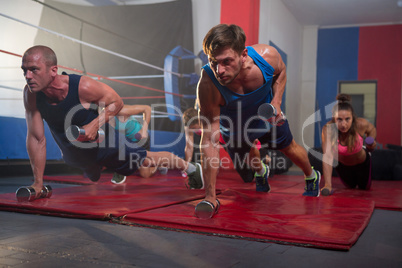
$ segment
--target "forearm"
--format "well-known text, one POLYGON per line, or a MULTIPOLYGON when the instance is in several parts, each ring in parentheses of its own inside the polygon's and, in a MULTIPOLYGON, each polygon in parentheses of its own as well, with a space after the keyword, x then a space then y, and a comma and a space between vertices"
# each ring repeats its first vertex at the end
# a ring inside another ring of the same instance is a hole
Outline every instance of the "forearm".
POLYGON ((83 126, 87 140, 95 140, 97 137, 98 130, 106 123, 111 119, 115 117, 123 107, 123 102, 115 101, 103 107, 101 107, 101 110, 98 116, 93 120, 85 126, 83 126))
POLYGON ((366 136, 369 137, 373 137, 375 140, 376 136, 376 128, 374 127, 372 128, 368 131, 368 132, 366 136))
POLYGON ((332 180, 333 162, 333 158, 329 157, 324 155, 323 158, 322 164, 323 168, 324 186, 324 188, 332 189, 332 180))
POLYGON ((283 70, 273 82, 272 88, 273 92, 273 98, 271 102, 274 106, 281 106, 286 84, 286 72, 284 71, 283 70))
POLYGON ((204 185, 206 196, 205 200, 214 201, 216 198, 216 181, 219 168, 219 149, 218 151, 219 146, 215 146, 211 143, 204 144, 205 148, 201 149, 201 156, 202 154, 201 162, 203 169, 204 185))
POLYGON ((34 185, 36 185, 40 189, 43 185, 43 178, 46 162, 46 139, 44 138, 40 140, 38 140, 34 137, 32 135, 28 134, 27 139, 27 149, 30 160, 31 167, 33 172, 34 180, 34 185))
POLYGON ((185 150, 185 159, 188 163, 189 162, 192 160, 193 152, 193 147, 192 147, 188 145, 186 145, 185 150))
POLYGON ((143 114, 143 131, 147 131, 148 129, 148 127, 150 123, 151 118, 151 114, 152 110, 150 106, 145 106, 143 114))
POLYGON ((123 107, 123 103, 119 101, 115 101, 103 107, 101 107, 101 111, 99 113, 98 117, 96 118, 87 125, 89 125, 93 127, 97 127, 98 129, 109 121, 110 119, 115 117, 123 107))

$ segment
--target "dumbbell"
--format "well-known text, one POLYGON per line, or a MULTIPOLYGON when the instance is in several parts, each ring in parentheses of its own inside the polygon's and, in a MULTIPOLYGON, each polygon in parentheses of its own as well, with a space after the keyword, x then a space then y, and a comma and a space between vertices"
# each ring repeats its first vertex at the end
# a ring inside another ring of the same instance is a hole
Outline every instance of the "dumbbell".
POLYGON ((139 141, 140 140, 142 139, 142 136, 138 131, 134 136, 135 139, 139 141))
MULTIPOLYGON (((84 141, 89 141, 85 139, 85 130, 75 125, 71 125, 66 131, 67 137, 70 141, 70 142, 77 141, 81 142, 84 141)), ((105 136, 105 133, 103 129, 99 129, 97 135, 96 139, 90 142, 93 142, 100 143, 104 140, 105 136)))
MULTIPOLYGON (((263 120, 267 121, 274 118, 278 115, 277 112, 276 108, 271 104, 269 103, 264 103, 260 105, 258 109, 258 114, 262 120, 263 120)), ((270 122, 270 123, 275 126, 279 126, 283 125, 286 119, 286 117, 282 111, 281 110, 281 114, 282 118, 278 121, 274 122, 276 121, 270 122)))
POLYGON ((365 139, 365 143, 368 145, 372 145, 374 142, 374 138, 369 136, 370 137, 366 137, 365 139))
POLYGON ((34 188, 30 186, 26 186, 18 188, 16 192, 16 197, 18 202, 28 202, 33 201, 40 198, 50 198, 52 195, 52 189, 50 185, 44 185, 40 193, 40 197, 36 197, 36 192, 34 188))
POLYGON ((210 202, 206 200, 204 200, 197 204, 197 205, 195 208, 195 215, 197 218, 204 219, 209 219, 213 217, 213 216, 217 214, 220 208, 220 203, 218 199, 216 199, 216 203, 217 205, 215 206, 210 202))

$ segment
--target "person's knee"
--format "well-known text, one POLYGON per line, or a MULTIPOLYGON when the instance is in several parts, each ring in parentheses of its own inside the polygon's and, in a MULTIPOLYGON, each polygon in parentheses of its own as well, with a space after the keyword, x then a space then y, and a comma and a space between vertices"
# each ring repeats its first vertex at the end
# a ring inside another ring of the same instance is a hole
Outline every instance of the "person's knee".
POLYGON ((140 176, 144 178, 148 178, 151 177, 152 174, 151 169, 152 168, 148 167, 143 166, 139 168, 139 172, 140 176))

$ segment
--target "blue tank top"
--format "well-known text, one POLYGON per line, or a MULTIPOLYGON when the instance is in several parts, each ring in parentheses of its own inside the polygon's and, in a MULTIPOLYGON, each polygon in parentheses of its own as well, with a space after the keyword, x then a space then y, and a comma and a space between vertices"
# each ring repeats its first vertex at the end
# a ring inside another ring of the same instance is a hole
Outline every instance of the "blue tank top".
POLYGON ((216 78, 209 64, 204 65, 203 68, 211 79, 225 100, 225 105, 220 107, 220 129, 223 136, 230 137, 238 137, 245 132, 249 139, 251 141, 262 136, 270 130, 271 126, 270 124, 260 119, 257 113, 259 106, 264 103, 270 103, 272 99, 272 85, 274 70, 275 69, 250 46, 248 46, 248 55, 252 58, 254 62, 260 69, 264 78, 264 84, 259 88, 247 94, 239 94, 232 91, 226 87, 221 85, 216 78))
POLYGON ((76 147, 67 139, 65 129, 65 121, 70 119, 71 114, 71 123, 66 126, 73 125, 82 126, 87 124, 98 117, 98 110, 96 105, 91 105, 90 109, 85 109, 82 105, 79 98, 78 89, 79 83, 81 76, 73 74, 69 75, 69 88, 68 93, 65 99, 56 105, 51 105, 47 102, 45 94, 39 91, 36 96, 36 102, 37 108, 41 114, 42 118, 46 121, 55 140, 63 154, 64 159, 66 155, 70 160, 73 159, 79 163, 95 164, 97 148, 84 149, 76 147))

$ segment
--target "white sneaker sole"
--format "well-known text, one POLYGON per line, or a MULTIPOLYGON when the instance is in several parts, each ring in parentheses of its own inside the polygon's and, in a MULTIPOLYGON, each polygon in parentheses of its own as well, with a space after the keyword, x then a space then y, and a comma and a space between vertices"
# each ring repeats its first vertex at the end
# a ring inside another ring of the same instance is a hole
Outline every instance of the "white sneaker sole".
POLYGON ((124 176, 123 180, 122 180, 119 182, 114 181, 112 177, 111 183, 112 182, 114 184, 121 184, 125 182, 127 178, 127 176, 124 176))

